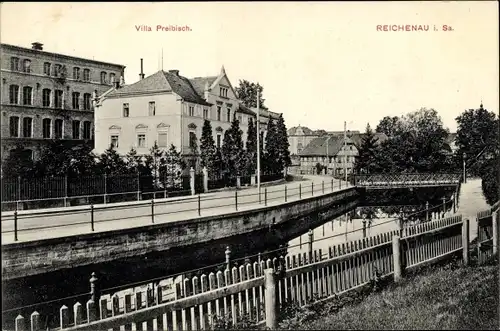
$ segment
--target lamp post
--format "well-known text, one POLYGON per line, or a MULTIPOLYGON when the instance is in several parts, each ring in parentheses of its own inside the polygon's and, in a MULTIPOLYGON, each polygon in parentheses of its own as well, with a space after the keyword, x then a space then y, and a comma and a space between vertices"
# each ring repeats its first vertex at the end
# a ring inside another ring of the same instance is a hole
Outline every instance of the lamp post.
POLYGON ((466 173, 466 154, 464 151, 463 156, 463 182, 465 183, 467 182, 466 173))

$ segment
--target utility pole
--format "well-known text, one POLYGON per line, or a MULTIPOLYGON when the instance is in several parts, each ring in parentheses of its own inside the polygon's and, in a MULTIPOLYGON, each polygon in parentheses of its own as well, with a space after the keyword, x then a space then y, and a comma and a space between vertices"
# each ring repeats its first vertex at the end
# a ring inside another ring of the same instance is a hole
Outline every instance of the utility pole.
POLYGON ((260 104, 259 106, 260 102, 259 90, 257 87, 257 123, 256 127, 257 135, 257 183, 259 198, 260 196, 260 104))
POLYGON ((326 140, 326 164, 327 170, 326 168, 326 173, 328 176, 329 162, 330 164, 329 159, 329 155, 328 151, 329 145, 329 141, 331 137, 331 136, 328 135, 327 139, 326 140))
POLYGON ((466 154, 464 151, 463 156, 463 183, 466 183, 467 182, 466 171, 466 154))

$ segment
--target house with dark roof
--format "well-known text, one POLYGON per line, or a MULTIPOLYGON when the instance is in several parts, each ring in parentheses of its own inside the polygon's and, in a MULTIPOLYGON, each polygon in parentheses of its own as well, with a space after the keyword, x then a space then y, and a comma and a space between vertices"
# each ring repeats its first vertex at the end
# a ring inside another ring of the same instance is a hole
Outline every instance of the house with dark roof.
MULTIPOLYGON (((319 137, 327 135, 334 135, 336 136, 345 134, 343 131, 328 131, 321 129, 315 130, 311 130, 310 128, 302 126, 299 123, 299 126, 293 127, 287 131, 289 144, 290 148, 289 149, 291 155, 297 157, 311 141, 319 137)), ((353 133, 359 133, 359 131, 353 131, 353 133)))
MULTIPOLYGON (((344 140, 344 133, 322 135, 312 140, 299 155, 300 161, 299 172, 306 174, 316 173, 317 163, 328 169, 323 172, 334 175, 351 174, 354 168, 356 159, 358 155, 358 150, 361 145, 363 138, 365 134, 358 131, 348 131, 344 140)), ((386 135, 382 133, 375 133, 378 144, 388 139, 386 135)))
MULTIPOLYGON (((159 147, 166 149, 173 145, 187 158, 192 161, 192 166, 196 166, 196 160, 192 157, 195 148, 199 149, 199 141, 201 137, 204 120, 211 120, 214 140, 217 147, 221 147, 225 131, 229 129, 234 118, 238 119, 243 133, 243 138, 245 142, 249 119, 256 119, 256 112, 241 103, 223 67, 218 76, 187 78, 181 75, 179 70, 159 71, 147 77, 140 73, 140 80, 133 84, 116 88, 109 92, 96 103, 95 151, 100 153, 113 144, 120 154, 126 154, 133 146, 139 154, 147 154, 156 141, 159 147)), ((261 110, 261 122, 267 123, 266 118, 276 118, 280 115, 266 110, 261 110)), ((260 130, 265 132, 267 125, 262 125, 260 130)))

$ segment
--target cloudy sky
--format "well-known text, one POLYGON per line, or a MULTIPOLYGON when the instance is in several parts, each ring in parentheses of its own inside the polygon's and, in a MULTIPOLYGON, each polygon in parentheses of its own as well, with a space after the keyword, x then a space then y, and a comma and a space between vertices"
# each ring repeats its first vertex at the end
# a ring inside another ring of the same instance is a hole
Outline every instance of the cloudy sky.
POLYGON ((242 78, 262 84, 267 106, 274 111, 283 113, 288 128, 299 124, 315 129, 342 130, 344 120, 352 130, 363 130, 367 122, 375 126, 383 116, 404 114, 423 107, 436 108, 448 129, 456 130, 455 119, 464 109, 478 107, 482 99, 486 108, 498 113, 499 96, 498 5, 496 1, 455 2, 336 2, 300 3, 296 2, 202 3, 1 3, 1 42, 28 47, 35 41, 43 42, 45 50, 126 65, 126 84, 136 82, 140 69, 140 58, 144 58, 145 74, 149 75, 160 69, 159 58, 163 47, 163 69, 177 69, 186 77, 217 75, 222 64, 235 87, 242 78), (429 25, 429 31, 377 31, 377 25, 429 25), (155 31, 157 26, 190 26, 191 32, 155 31), (136 31, 139 25, 150 26, 153 31, 136 31), (442 31, 442 25, 452 26, 453 31, 442 31))

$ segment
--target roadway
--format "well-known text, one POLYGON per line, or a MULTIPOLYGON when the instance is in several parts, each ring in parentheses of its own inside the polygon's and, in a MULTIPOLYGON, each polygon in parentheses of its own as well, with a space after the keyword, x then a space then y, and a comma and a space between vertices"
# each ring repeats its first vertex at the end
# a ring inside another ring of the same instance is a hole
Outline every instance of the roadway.
POLYGON ((237 191, 237 200, 235 190, 210 193, 178 198, 155 199, 153 205, 151 201, 125 202, 94 206, 93 217, 94 231, 92 231, 92 215, 90 206, 81 206, 36 210, 19 211, 17 219, 17 241, 15 241, 15 225, 13 212, 2 213, 1 227, 2 245, 18 242, 26 242, 54 238, 63 237, 151 225, 191 219, 200 217, 221 215, 261 208, 265 206, 275 206, 285 202, 285 186, 286 188, 286 198, 288 202, 329 193, 352 186, 345 182, 331 177, 307 175, 303 181, 290 182, 261 188, 260 201, 257 187, 243 188, 237 191))

